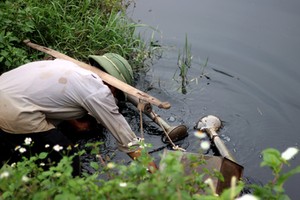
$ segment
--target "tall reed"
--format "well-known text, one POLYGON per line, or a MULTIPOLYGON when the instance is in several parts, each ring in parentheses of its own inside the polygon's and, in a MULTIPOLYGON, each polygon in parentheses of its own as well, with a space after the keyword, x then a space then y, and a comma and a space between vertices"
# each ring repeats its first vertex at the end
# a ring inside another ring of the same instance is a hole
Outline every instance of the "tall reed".
POLYGON ((188 80, 187 73, 188 75, 188 69, 191 67, 192 61, 191 46, 188 42, 187 33, 185 37, 185 43, 184 48, 181 53, 181 51, 179 51, 177 62, 177 65, 179 69, 180 70, 179 75, 181 78, 181 91, 184 95, 185 94, 187 93, 186 87, 189 81, 188 80))

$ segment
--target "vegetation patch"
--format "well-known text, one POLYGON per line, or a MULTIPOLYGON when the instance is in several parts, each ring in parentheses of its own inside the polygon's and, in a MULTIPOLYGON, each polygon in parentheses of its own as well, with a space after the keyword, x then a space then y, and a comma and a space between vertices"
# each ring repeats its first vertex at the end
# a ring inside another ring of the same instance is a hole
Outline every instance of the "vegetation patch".
MULTIPOLYGON (((298 149, 293 147, 289 148, 282 153, 275 149, 268 149, 262 152, 263 158, 261 166, 270 168, 274 179, 264 185, 245 185, 244 181, 232 180, 231 187, 218 196, 215 192, 215 188, 210 179, 204 179, 205 172, 200 173, 195 170, 191 175, 185 175, 184 166, 179 162, 175 154, 171 154, 164 159, 164 168, 151 175, 147 170, 147 165, 151 159, 144 148, 142 156, 127 165, 112 163, 103 163, 98 149, 94 150, 95 161, 89 163, 94 173, 85 173, 80 177, 73 177, 71 163, 73 157, 68 156, 68 149, 62 149, 55 145, 52 150, 59 151, 65 156, 59 163, 43 163, 49 154, 45 152, 27 158, 25 157, 20 161, 11 165, 5 164, 0 168, 0 199, 121 199, 237 199, 240 194, 253 199, 289 199, 284 189, 284 184, 290 176, 300 173, 300 166, 284 173, 282 168, 289 165, 289 160, 298 153, 298 149), (249 187, 251 194, 244 195, 242 190, 249 187), (103 174, 106 178, 100 178, 103 174)), ((87 61, 87 55, 96 54, 100 55, 109 52, 118 53, 134 64, 134 68, 153 55, 153 50, 159 47, 153 43, 146 45, 140 37, 135 34, 136 27, 144 25, 134 23, 126 15, 126 8, 132 1, 112 0, 25 0, 5 0, 0 2, 0 54, 0 74, 27 62, 40 59, 45 59, 45 55, 30 48, 23 44, 23 40, 29 39, 33 42, 59 51, 81 61, 87 61)), ((178 56, 178 65, 182 82, 182 93, 186 93, 185 88, 187 84, 187 72, 190 67, 192 58, 187 38, 185 48, 178 56)), ((199 166, 204 161, 191 158, 192 166, 199 166)), ((30 146, 17 149, 21 154, 30 150, 30 146)), ((31 140, 24 141, 26 146, 31 140)), ((82 150, 79 155, 85 154, 82 150)), ((216 175, 221 179, 221 175, 216 175)))
POLYGON ((135 34, 136 27, 145 25, 135 23, 126 16, 126 8, 130 5, 131 1, 117 0, 110 1, 106 0, 101 1, 97 0, 53 0, 49 1, 33 0, 29 0, 25 1, 21 0, 5 0, 0 2, 0 67, 0 74, 11 69, 30 61, 41 59, 45 59, 45 55, 27 47, 23 44, 23 40, 29 39, 33 42, 59 51, 81 61, 88 61, 87 56, 92 54, 101 55, 108 52, 117 53, 128 59, 134 66, 141 66, 141 63, 151 55, 146 51, 150 51, 151 47, 145 44, 139 35, 135 34))
MULTIPOLYGON (((57 145, 51 148, 55 151, 60 151, 64 156, 62 160, 57 164, 44 162, 47 158, 48 153, 44 152, 22 160, 16 163, 10 165, 6 164, 0 169, 0 199, 107 199, 196 199, 218 199, 231 200, 238 199, 240 195, 253 199, 289 199, 284 190, 284 184, 288 178, 300 172, 300 166, 284 173, 282 170, 285 165, 289 165, 289 160, 298 153, 298 149, 293 147, 287 149, 285 152, 281 153, 275 149, 268 149, 262 152, 263 158, 261 165, 269 167, 274 175, 274 179, 265 185, 248 185, 233 178, 231 183, 231 187, 225 190, 220 194, 216 194, 216 187, 210 178, 205 178, 207 174, 214 178, 218 178, 222 181, 222 176, 218 173, 209 173, 207 169, 202 172, 193 169, 206 162, 193 156, 188 157, 190 164, 191 174, 185 174, 185 166, 179 161, 179 152, 168 154, 164 157, 160 164, 165 167, 151 175, 147 170, 147 165, 152 159, 147 153, 147 145, 141 144, 144 148, 142 152, 142 156, 127 165, 124 165, 111 162, 104 163, 99 150, 99 144, 88 144, 87 147, 93 147, 92 152, 95 161, 90 162, 90 167, 94 169, 94 173, 85 173, 80 177, 73 177, 71 164, 72 157, 67 156, 69 149, 58 148, 57 145), (244 188, 252 192, 247 194, 243 193, 244 188)), ((24 142, 23 152, 30 151, 30 147, 34 145, 34 141, 26 139, 24 142)), ((78 155, 86 153, 82 151, 78 155)))

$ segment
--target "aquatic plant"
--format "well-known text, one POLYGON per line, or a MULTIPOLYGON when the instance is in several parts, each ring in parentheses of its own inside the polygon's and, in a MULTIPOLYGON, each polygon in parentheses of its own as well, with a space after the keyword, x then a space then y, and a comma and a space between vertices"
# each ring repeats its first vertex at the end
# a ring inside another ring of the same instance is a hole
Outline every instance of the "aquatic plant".
POLYGON ((193 77, 190 79, 190 82, 196 82, 194 83, 199 84, 199 79, 204 78, 209 79, 211 78, 207 75, 209 74, 204 71, 207 69, 208 63, 208 56, 205 61, 202 63, 200 65, 201 69, 200 67, 201 72, 200 75, 193 77))
POLYGON ((181 78, 181 91, 184 95, 185 94, 187 93, 186 86, 187 85, 189 81, 187 77, 188 71, 188 70, 191 66, 192 62, 191 45, 188 42, 188 38, 186 33, 185 39, 185 43, 184 48, 181 53, 181 51, 179 51, 177 61, 177 65, 179 69, 179 75, 181 78))
POLYGON ((185 40, 185 44, 183 49, 179 51, 177 61, 177 65, 178 67, 173 76, 173 79, 176 80, 176 75, 179 69, 179 74, 177 75, 181 78, 180 85, 181 83, 180 88, 182 94, 186 94, 187 92, 187 86, 190 82, 194 82, 198 85, 199 79, 204 77, 208 79, 210 79, 209 78, 205 72, 206 69, 208 65, 208 58, 201 64, 200 65, 200 69, 201 71, 199 75, 195 76, 188 76, 188 72, 192 65, 193 56, 191 52, 191 45, 189 44, 187 35, 186 33, 185 40))

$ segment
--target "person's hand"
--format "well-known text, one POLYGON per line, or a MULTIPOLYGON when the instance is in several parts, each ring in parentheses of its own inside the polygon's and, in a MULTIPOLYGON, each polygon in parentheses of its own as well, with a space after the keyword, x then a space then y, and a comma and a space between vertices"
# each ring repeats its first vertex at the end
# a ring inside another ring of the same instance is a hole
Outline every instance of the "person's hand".
POLYGON ((87 121, 70 120, 69 120, 69 122, 75 129, 75 130, 79 132, 86 131, 90 130, 90 123, 87 121))

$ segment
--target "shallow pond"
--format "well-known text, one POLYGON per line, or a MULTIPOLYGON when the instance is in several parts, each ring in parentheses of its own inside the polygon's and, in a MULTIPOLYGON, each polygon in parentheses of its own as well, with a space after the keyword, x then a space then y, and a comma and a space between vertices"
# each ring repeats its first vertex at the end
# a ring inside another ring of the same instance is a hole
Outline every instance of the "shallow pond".
MULTIPOLYGON (((161 33, 155 33, 155 38, 166 48, 161 59, 155 62, 149 71, 145 74, 141 74, 142 79, 137 82, 137 87, 147 90, 151 94, 162 100, 170 102, 172 106, 169 110, 153 109, 172 125, 185 124, 189 129, 189 136, 179 143, 190 152, 196 152, 199 147, 199 143, 193 135, 193 128, 196 122, 202 117, 209 114, 217 115, 223 121, 223 127, 219 133, 227 146, 233 153, 238 162, 245 167, 244 176, 249 177, 255 182, 266 183, 272 176, 269 169, 259 167, 261 160, 261 151, 270 147, 283 151, 288 147, 296 145, 299 149, 300 133, 298 126, 300 122, 300 87, 300 64, 300 1, 294 0, 287 1, 273 0, 258 1, 260 0, 242 1, 231 0, 223 1, 212 0, 208 1, 198 0, 150 0, 138 0, 134 9, 129 13, 134 20, 157 28, 161 33), (184 49, 185 41, 185 35, 187 35, 193 57, 192 65, 188 72, 188 78, 190 82, 187 86, 187 94, 182 94, 180 88, 180 80, 178 73, 177 59, 179 52, 184 49), (204 63, 208 57, 208 65, 203 68, 204 63), (204 73, 208 78, 200 77, 204 73)), ((285 189, 293 200, 300 196, 299 185, 300 174, 288 180, 285 189)), ((154 149, 165 146, 157 135, 149 135, 145 129, 146 141, 152 143, 154 149)), ((300 164, 299 154, 291 163, 290 169, 300 164)), ((129 122, 138 126, 139 122, 136 120, 129 122)))
MULTIPOLYGON (((162 58, 154 61, 147 72, 136 73, 136 86, 161 100, 170 102, 172 106, 169 110, 160 109, 153 107, 154 111, 173 127, 184 123, 188 128, 189 136, 176 143, 190 152, 199 152, 199 142, 193 135, 194 127, 199 119, 210 114, 218 116, 222 120, 223 126, 219 133, 221 137, 238 162, 245 167, 244 177, 254 183, 265 183, 273 178, 270 169, 259 167, 261 160, 261 150, 272 147, 284 152, 287 147, 295 146, 299 148, 300 139, 298 125, 300 121, 300 92, 299 87, 300 70, 299 66, 300 60, 300 2, 296 0, 285 1, 275 0, 259 0, 243 1, 229 0, 225 1, 181 0, 138 0, 133 8, 129 8, 129 14, 134 20, 157 28, 161 33, 154 32, 154 39, 164 47, 162 58), (179 52, 184 49, 186 35, 191 46, 192 64, 188 70, 187 77, 189 81, 184 95, 181 91, 181 80, 179 76, 177 63, 179 52), (207 66, 203 67, 207 59, 207 66)), ((154 144, 150 151, 158 163, 162 150, 170 147, 161 141, 162 130, 147 117, 143 116, 143 126, 146 143, 154 144)), ((105 134, 102 151, 105 160, 121 161, 130 162, 130 158, 116 150, 115 140, 111 138, 110 134, 105 134)), ((135 132, 140 136, 140 117, 135 107, 129 104, 123 113, 135 132)), ((300 196, 299 185, 300 174, 288 179, 285 187, 288 194, 292 199, 296 199, 300 196)), ((300 164, 300 155, 291 161, 291 166, 284 170, 289 170, 300 164)), ((147 38, 152 34, 141 29, 141 34, 147 38)), ((88 162, 84 162, 88 168, 88 162)))

